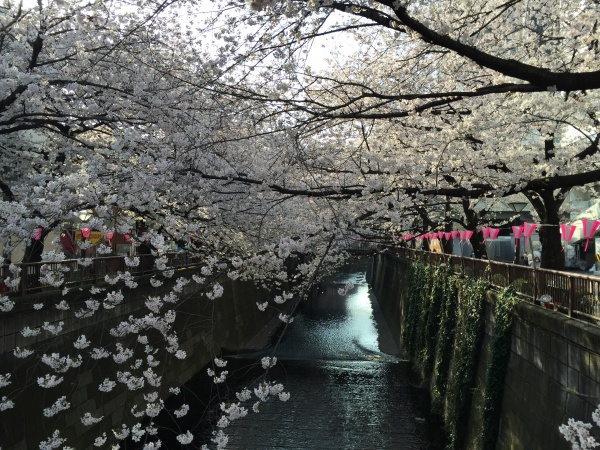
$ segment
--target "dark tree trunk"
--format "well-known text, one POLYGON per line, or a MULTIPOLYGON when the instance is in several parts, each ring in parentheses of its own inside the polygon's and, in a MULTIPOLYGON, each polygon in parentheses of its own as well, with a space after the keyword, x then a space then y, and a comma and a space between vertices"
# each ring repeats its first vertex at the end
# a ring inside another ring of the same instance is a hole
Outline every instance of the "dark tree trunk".
POLYGON ((44 248, 44 241, 47 235, 51 232, 52 228, 43 228, 41 238, 38 240, 31 238, 25 250, 22 262, 25 263, 42 262, 42 255, 44 248))
POLYGON ((541 228, 539 233, 540 241, 542 247, 541 256, 541 268, 557 270, 564 270, 565 266, 565 258, 562 249, 561 235, 560 234, 559 223, 558 222, 552 227, 546 226, 541 228))
MULTIPOLYGON (((453 224, 451 218, 451 207, 449 198, 446 198, 445 212, 444 229, 445 233, 452 232, 453 224)), ((452 238, 446 240, 444 235, 442 249, 445 254, 454 254, 454 243, 452 238)))
POLYGON ((45 236, 43 236, 40 240, 30 239, 30 240, 25 250, 22 263, 26 263, 41 262, 43 257, 41 257, 44 248, 44 244, 43 240, 45 236))
POLYGON ((565 191, 560 194, 556 199, 552 190, 541 190, 533 193, 528 193, 527 195, 540 218, 542 226, 538 228, 538 232, 541 246, 541 261, 540 268, 556 270, 564 270, 565 266, 564 254, 561 241, 559 209, 563 202, 565 191))
POLYGON ((483 236, 480 230, 478 230, 479 224, 479 218, 477 212, 472 209, 469 204, 469 200, 463 197, 462 203, 465 216, 465 229, 474 231, 474 233, 470 240, 471 245, 473 249, 474 255, 477 258, 483 258, 487 257, 486 247, 483 241, 483 236))

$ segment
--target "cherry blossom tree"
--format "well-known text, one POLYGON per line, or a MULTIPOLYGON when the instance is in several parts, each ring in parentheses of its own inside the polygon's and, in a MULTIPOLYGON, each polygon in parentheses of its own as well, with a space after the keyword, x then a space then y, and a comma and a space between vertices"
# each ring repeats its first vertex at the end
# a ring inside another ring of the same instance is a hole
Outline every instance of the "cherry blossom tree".
MULTIPOLYGON (((596 102, 599 74, 595 59, 597 52, 597 5, 590 3, 574 5, 502 2, 471 2, 462 6, 415 2, 310 2, 250 2, 250 12, 240 7, 230 14, 227 23, 243 31, 243 24, 260 29, 260 33, 247 34, 224 27, 223 54, 247 57, 260 78, 254 89, 232 92, 243 97, 279 103, 281 110, 290 115, 311 132, 338 129, 346 148, 352 142, 354 155, 361 152, 378 167, 326 169, 361 172, 371 192, 380 188, 384 177, 411 175, 388 193, 404 194, 408 204, 415 193, 463 198, 496 197, 525 192, 544 226, 539 230, 543 249, 543 267, 562 268, 558 227, 560 207, 570 188, 599 181, 595 158, 598 148, 596 102), (310 50, 310 43, 334 34, 357 43, 357 54, 349 58, 347 53, 331 59, 332 70, 295 70, 310 50), (267 76, 274 81, 268 85, 259 82, 267 76), (406 172, 397 171, 403 162, 406 172)), ((381 212, 392 209, 388 202, 372 202, 381 212)))
MULTIPOLYGON (((97 342, 83 334, 73 343, 78 355, 39 354, 44 370, 32 383, 50 390, 84 363, 99 364, 106 358, 133 368, 112 374, 99 385, 100 392, 111 393, 116 386, 143 392, 144 399, 121 429, 97 436, 99 445, 129 436, 153 435, 139 420, 155 417, 164 405, 164 392, 176 393, 178 386, 161 386, 160 369, 187 356, 179 347, 178 308, 190 299, 182 294, 185 285, 196 282, 204 300, 217 301, 223 294, 222 277, 252 281, 273 291, 273 299, 256 306, 270 309, 305 294, 318 278, 344 261, 344 238, 358 235, 388 238, 403 231, 451 226, 452 209, 463 209, 467 227, 479 225, 472 208, 476 200, 525 193, 545 226, 541 232, 544 265, 557 268, 558 213, 569 188, 599 181, 597 97, 600 78, 596 62, 598 5, 590 1, 560 9, 557 2, 474 2, 462 4, 375 1, 371 2, 161 2, 41 1, 34 6, 6 3, 0 15, 0 152, 0 240, 6 249, 17 241, 29 244, 26 259, 57 262, 65 258, 60 249, 42 254, 43 239, 83 210, 94 212, 84 225, 104 231, 131 235, 134 243, 148 242, 155 253, 153 287, 167 286, 166 295, 145 297, 147 312, 110 329, 111 343, 97 342), (332 55, 331 70, 312 69, 303 63, 315 41, 339 33, 357 44, 357 52, 332 55), (195 276, 176 278, 167 256, 170 242, 184 241, 197 263, 195 276), (153 357, 149 334, 160 342, 161 358, 153 357), (42 239, 32 239, 32 232, 42 227, 42 239)), ((127 270, 85 290, 89 298, 78 317, 109 314, 138 283, 133 275, 140 258, 126 258, 127 270)), ((0 410, 12 410, 19 399, 8 374, 0 374, 0 410)), ((260 402, 270 397, 288 399, 281 386, 264 381, 253 394, 260 402)), ((64 292, 64 273, 48 264, 42 274, 43 282, 64 292)), ((69 410, 70 400, 61 396, 39 411, 48 419, 69 410)), ((61 334, 58 323, 23 328, 23 339, 42 333, 61 334)), ((225 362, 216 354, 209 375, 216 384, 226 381, 225 362)), ((225 407, 221 424, 245 416, 242 404, 225 407)), ((107 432, 111 427, 91 410, 80 418, 85 425, 101 424, 107 432)), ((58 429, 43 445, 53 449, 64 442, 58 429)), ((14 357, 33 362, 32 349, 16 348, 14 357)), ((12 265, 6 283, 19 285, 19 266, 12 265)), ((8 313, 15 305, 9 296, 0 296, 0 310, 8 313)), ((178 441, 186 446, 194 437, 183 429, 178 441)), ((214 438, 218 447, 226 444, 226 435, 220 430, 214 438)), ((69 302, 59 300, 49 307, 64 311, 69 302)), ((240 392, 239 402, 249 401, 252 393, 240 392)), ((81 266, 92 264, 86 257, 78 259, 81 266)), ((282 312, 281 320, 288 324, 292 318, 282 312)), ((174 415, 187 414, 185 404, 174 415)))
MULTIPOLYGON (((3 12, 1 113, 0 126, 2 153, 0 238, 6 250, 18 240, 38 245, 31 232, 43 227, 42 239, 83 209, 94 213, 82 226, 131 235, 134 243, 148 242, 153 248, 156 277, 150 281, 153 287, 168 286, 165 296, 146 296, 146 315, 132 317, 109 330, 112 342, 81 334, 73 344, 76 355, 43 352, 35 346, 14 348, 14 357, 30 367, 28 385, 51 390, 74 376, 83 364, 102 364, 106 358, 129 369, 114 372, 97 388, 108 395, 121 389, 143 392, 144 404, 127 404, 128 417, 117 431, 93 410, 80 418, 85 427, 100 423, 104 430, 94 444, 115 443, 129 435, 138 440, 153 435, 152 426, 142 426, 141 417, 154 418, 164 407, 164 397, 179 387, 162 385, 162 369, 187 356, 179 347, 178 311, 190 297, 182 293, 189 282, 199 285, 199 294, 205 301, 217 301, 224 293, 219 277, 249 279, 279 294, 257 308, 274 308, 292 298, 292 287, 304 293, 323 269, 340 261, 332 230, 325 230, 316 219, 329 223, 333 213, 296 199, 296 190, 310 198, 311 189, 306 184, 289 192, 284 179, 305 177, 291 161, 296 138, 267 120, 258 126, 247 105, 218 94, 221 70, 201 45, 190 45, 190 34, 181 33, 176 9, 167 4, 140 3, 137 7, 125 4, 42 2, 35 6, 7 5, 3 12), (193 278, 177 277, 167 258, 168 240, 189 240, 190 255, 201 261, 193 278)), ((140 261, 139 257, 125 258, 127 269, 85 289, 85 307, 72 313, 79 320, 110 313, 125 300, 124 294, 139 287, 133 274, 140 261)), ((15 386, 9 373, 0 375, 2 412, 35 405, 18 405, 22 385, 15 386)), ((44 264, 40 281, 69 295, 62 266, 44 264)), ((24 341, 43 333, 51 338, 63 333, 63 321, 26 326, 20 333, 24 341)), ((49 419, 71 409, 71 399, 61 396, 51 405, 43 405, 37 413, 49 419)), ((281 385, 264 382, 255 393, 261 402, 272 396, 288 400, 281 385)), ((43 254, 41 245, 27 253, 54 264, 65 258, 60 248, 43 254)), ((32 307, 42 311, 69 311, 70 304, 64 299, 53 304, 41 301, 32 307)), ((10 287, 19 286, 21 268, 12 264, 4 281, 10 287)), ((66 442, 58 428, 39 448, 55 448, 66 442)), ((244 408, 229 407, 222 415, 229 421, 243 416, 244 408)), ((1 313, 10 313, 16 303, 3 294, 0 298, 1 313)), ((219 369, 211 376, 216 384, 225 381, 227 372, 219 369)), ((222 430, 214 438, 219 448, 227 442, 222 430)), ((194 437, 184 432, 177 440, 188 445, 194 437)), ((86 268, 92 261, 80 257, 77 264, 86 268)), ((226 363, 219 359, 213 365, 223 368, 226 363)), ((111 252, 105 244, 97 251, 111 252)), ((185 415, 186 404, 176 414, 185 415)), ((282 312, 281 321, 292 321, 282 312)), ((250 400, 243 392, 239 401, 250 400)))

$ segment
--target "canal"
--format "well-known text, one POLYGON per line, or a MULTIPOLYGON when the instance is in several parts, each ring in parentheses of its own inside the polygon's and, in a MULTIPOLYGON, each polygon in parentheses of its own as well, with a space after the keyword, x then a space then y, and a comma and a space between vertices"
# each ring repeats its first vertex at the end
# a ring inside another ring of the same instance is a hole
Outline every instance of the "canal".
MULTIPOLYGON (((230 374, 230 382, 215 386, 205 373, 200 373, 183 388, 181 394, 190 405, 190 415, 176 421, 171 420, 169 413, 159 416, 160 437, 168 448, 180 448, 173 436, 188 429, 196 435, 193 444, 210 441, 210 432, 220 414, 208 403, 217 404, 234 400, 234 392, 246 387, 252 389, 256 381, 264 372, 257 363, 263 355, 277 356, 278 364, 268 372, 269 379, 282 383, 292 397, 286 403, 274 399, 260 405, 260 413, 250 411, 247 417, 234 421, 224 430, 229 436, 228 448, 264 450, 287 449, 357 449, 432 450, 444 448, 444 442, 439 423, 429 413, 429 400, 427 392, 419 387, 409 362, 402 359, 366 280, 365 272, 339 273, 320 284, 317 296, 301 303, 293 320, 284 334, 272 338, 279 343, 263 351, 230 357, 227 368, 230 374), (355 286, 345 297, 339 294, 338 289, 351 281, 355 286)), ((180 397, 173 402, 172 409, 182 402, 180 397)))

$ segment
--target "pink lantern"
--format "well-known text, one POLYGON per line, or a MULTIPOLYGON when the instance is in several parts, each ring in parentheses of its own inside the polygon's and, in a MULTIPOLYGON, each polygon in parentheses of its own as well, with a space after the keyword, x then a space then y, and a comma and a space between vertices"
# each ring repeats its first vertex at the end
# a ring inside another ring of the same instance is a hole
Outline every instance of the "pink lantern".
POLYGON ((490 237, 491 228, 489 227, 484 227, 486 226, 482 227, 481 226, 481 230, 483 238, 483 242, 485 243, 486 239, 490 237))
POLYGON ((600 221, 589 219, 582 219, 582 225, 584 237, 586 238, 586 245, 583 251, 587 251, 589 241, 594 235, 600 224, 600 221))
MULTIPOLYGON (((512 230, 515 240, 515 250, 519 244, 521 236, 522 236, 524 231, 524 227, 522 226, 512 226, 512 230)), ((515 252, 517 251, 516 249, 515 252)))
POLYGON ((562 238, 564 241, 569 242, 572 240, 574 233, 576 229, 576 225, 565 224, 561 224, 560 226, 562 238))
POLYGON ((81 228, 82 236, 87 239, 88 238, 90 237, 91 232, 91 228, 87 227, 83 227, 85 228, 81 228))
POLYGON ((111 239, 113 238, 114 234, 114 232, 110 231, 109 232, 105 232, 107 233, 105 234, 108 241, 109 245, 111 245, 111 239))
POLYGON ((491 239, 495 239, 498 237, 500 230, 499 228, 490 228, 492 227, 488 228, 488 237, 491 239))
POLYGON ((131 237, 129 234, 124 234, 124 237, 127 242, 129 242, 131 237))
POLYGON ((515 239, 519 239, 523 234, 524 229, 523 226, 512 226, 512 231, 515 238, 515 239))
POLYGON ((531 237, 532 233, 533 234, 537 227, 537 226, 538 225, 525 222, 523 225, 523 235, 527 238, 531 237))
POLYGON ((32 233, 32 238, 39 241, 41 239, 43 230, 41 227, 37 227, 39 228, 34 229, 32 233))

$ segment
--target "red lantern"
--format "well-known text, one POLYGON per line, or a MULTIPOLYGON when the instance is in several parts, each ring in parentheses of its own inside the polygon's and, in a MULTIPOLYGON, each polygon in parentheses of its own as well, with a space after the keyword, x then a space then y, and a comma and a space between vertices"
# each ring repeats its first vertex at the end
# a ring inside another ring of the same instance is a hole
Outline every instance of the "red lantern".
POLYGON ((91 232, 91 228, 87 227, 85 227, 81 229, 82 235, 86 239, 90 237, 91 232))

